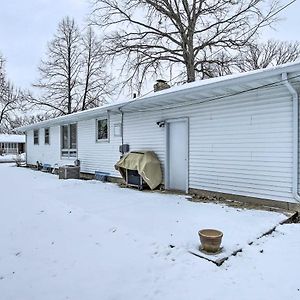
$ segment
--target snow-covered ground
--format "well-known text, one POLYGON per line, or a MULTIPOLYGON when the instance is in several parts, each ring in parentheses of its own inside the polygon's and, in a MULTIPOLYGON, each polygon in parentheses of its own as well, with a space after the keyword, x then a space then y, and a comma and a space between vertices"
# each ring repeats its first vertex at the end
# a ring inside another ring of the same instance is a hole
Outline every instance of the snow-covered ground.
POLYGON ((282 214, 260 211, 235 209, 220 205, 193 203, 180 196, 136 191, 94 181, 82 181, 76 180, 60 181, 56 176, 26 169, 14 167, 8 164, 0 164, 0 300, 52 300, 69 299, 74 300, 139 299, 252 299, 300 299, 299 261, 300 237, 300 225, 280 225, 273 234, 258 240, 251 246, 247 244, 285 218, 282 214), (224 233, 224 248, 226 252, 243 246, 243 252, 231 258, 220 267, 190 254, 188 250, 198 244, 197 230, 207 227, 220 228, 224 233))
POLYGON ((3 162, 12 162, 20 159, 21 161, 25 161, 26 159, 26 154, 24 153, 19 155, 11 154, 6 154, 0 155, 0 163, 3 162))

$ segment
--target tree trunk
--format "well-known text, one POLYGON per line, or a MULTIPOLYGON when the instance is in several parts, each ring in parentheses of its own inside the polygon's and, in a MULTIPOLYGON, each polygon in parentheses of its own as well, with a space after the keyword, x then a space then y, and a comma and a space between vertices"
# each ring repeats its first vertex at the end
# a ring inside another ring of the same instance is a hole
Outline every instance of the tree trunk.
POLYGON ((196 80, 195 61, 194 46, 193 42, 193 38, 194 36, 193 31, 189 31, 188 34, 187 54, 186 59, 186 66, 187 78, 187 82, 193 82, 196 80))
POLYGON ((194 82, 196 80, 196 76, 195 72, 193 59, 189 59, 189 60, 186 64, 187 81, 188 82, 194 82))
POLYGON ((68 103, 67 108, 68 110, 68 114, 71 114, 72 112, 72 104, 71 87, 71 38, 69 35, 68 40, 69 38, 68 51, 68 103))
POLYGON ((87 59, 87 70, 85 84, 83 99, 82 104, 82 111, 86 109, 86 101, 89 85, 90 73, 91 73, 90 69, 91 65, 91 60, 92 52, 91 54, 92 49, 91 40, 89 40, 88 58, 87 59))

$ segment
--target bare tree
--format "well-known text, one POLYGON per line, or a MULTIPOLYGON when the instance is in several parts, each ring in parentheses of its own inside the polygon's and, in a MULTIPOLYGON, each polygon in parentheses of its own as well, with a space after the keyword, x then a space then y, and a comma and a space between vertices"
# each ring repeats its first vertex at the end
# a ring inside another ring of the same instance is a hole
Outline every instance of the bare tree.
POLYGON ((52 116, 46 113, 46 114, 25 115, 16 116, 10 120, 10 126, 9 130, 13 132, 15 128, 23 126, 28 125, 46 120, 51 118, 52 116))
POLYGON ((258 69, 265 68, 269 66, 274 66, 285 63, 294 61, 300 58, 300 42, 296 42, 278 41, 270 40, 264 43, 251 43, 246 46, 242 49, 240 54, 237 59, 236 68, 240 71, 246 71, 258 69))
POLYGON ((1 53, 0 54, 0 86, 1 88, 4 84, 5 78, 5 61, 1 53))
POLYGON ((20 104, 18 95, 19 93, 17 89, 13 85, 6 77, 5 66, 5 60, 0 53, 0 132, 7 132, 10 127, 10 120, 14 117, 16 112, 20 109, 20 104))
POLYGON ((14 114, 19 108, 18 95, 17 91, 14 87, 10 82, 7 82, 4 87, 1 88, 0 95, 0 130, 4 130, 9 128, 10 121, 14 114))
POLYGON ((249 42, 263 27, 268 26, 276 19, 276 12, 280 5, 279 0, 243 0, 237 1, 217 0, 102 0, 94 0, 94 6, 91 15, 91 23, 105 28, 107 33, 105 39, 106 52, 114 61, 117 57, 117 63, 122 63, 121 73, 129 73, 127 82, 131 84, 138 80, 139 88, 146 76, 163 72, 166 68, 181 71, 185 81, 190 82, 195 80, 197 76, 201 78, 210 76, 210 67, 212 63, 217 69, 223 65, 224 61, 220 55, 220 51, 228 52, 230 57, 232 53, 249 42))
POLYGON ((101 44, 90 27, 85 32, 81 33, 74 20, 66 17, 59 23, 57 32, 48 47, 47 58, 42 61, 39 69, 41 77, 38 83, 33 85, 42 90, 42 94, 37 96, 30 92, 23 93, 23 97, 32 105, 42 109, 54 116, 69 114, 77 111, 95 107, 104 104, 110 97, 113 91, 111 76, 107 75, 105 68, 105 62, 101 44))
POLYGON ((54 115, 61 115, 73 113, 76 105, 78 95, 76 89, 79 83, 79 74, 81 66, 80 57, 80 37, 79 30, 73 19, 66 17, 59 23, 57 32, 48 46, 48 51, 47 60, 43 60, 39 69, 41 77, 38 83, 33 86, 41 88, 44 92, 43 97, 39 97, 38 99, 31 97, 31 102, 37 105, 53 112, 54 115))
POLYGON ((82 38, 82 79, 81 83, 82 87, 80 100, 78 109, 84 110, 95 107, 100 106, 108 102, 108 99, 113 92, 112 77, 108 75, 105 69, 105 61, 103 53, 102 45, 97 39, 95 33, 89 25, 86 32, 82 38))

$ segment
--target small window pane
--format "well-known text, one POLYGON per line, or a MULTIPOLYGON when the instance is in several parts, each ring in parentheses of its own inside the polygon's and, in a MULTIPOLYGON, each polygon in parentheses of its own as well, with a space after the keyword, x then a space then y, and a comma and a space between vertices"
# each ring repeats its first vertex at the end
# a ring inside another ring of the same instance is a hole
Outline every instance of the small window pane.
POLYGON ((107 119, 102 119, 104 120, 98 120, 98 140, 107 139, 108 139, 108 124, 107 119))
POLYGON ((77 155, 77 151, 73 151, 73 150, 69 152, 70 157, 76 157, 77 155))
POLYGON ((70 127, 70 148, 72 149, 76 149, 77 147, 77 125, 75 124, 71 124, 70 127))
POLYGON ((39 130, 34 130, 34 144, 39 144, 39 130))
POLYGON ((68 126, 62 126, 62 149, 67 149, 69 148, 68 139, 68 126))
POLYGON ((62 153, 62 157, 68 157, 69 153, 69 151, 64 151, 63 149, 62 153))
POLYGON ((49 144, 50 143, 50 139, 49 135, 50 129, 49 128, 45 128, 44 132, 45 138, 45 142, 44 140, 45 144, 49 144))

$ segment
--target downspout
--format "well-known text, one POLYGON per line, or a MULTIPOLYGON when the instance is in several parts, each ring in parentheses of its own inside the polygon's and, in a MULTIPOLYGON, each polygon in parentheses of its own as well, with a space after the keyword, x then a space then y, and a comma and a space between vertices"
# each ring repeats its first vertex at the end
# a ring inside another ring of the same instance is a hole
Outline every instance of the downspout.
POLYGON ((28 151, 27 153, 27 146, 28 148, 27 143, 27 130, 25 133, 25 145, 24 149, 25 153, 25 162, 26 166, 28 166, 28 162, 27 158, 28 154, 27 155, 28 151))
POLYGON ((299 100, 297 91, 295 89, 288 80, 288 77, 286 72, 282 74, 282 80, 284 84, 290 93, 292 97, 293 108, 292 112, 293 132, 292 136, 293 140, 293 156, 292 154, 293 160, 292 183, 292 190, 293 196, 296 201, 300 202, 300 196, 298 190, 299 168, 298 170, 299 156, 299 123, 298 119, 299 115, 299 100))
POLYGON ((121 148, 122 152, 121 150, 122 156, 124 155, 124 151, 123 147, 124 143, 124 132, 123 128, 124 120, 124 112, 123 112, 121 107, 120 106, 119 110, 121 114, 121 146, 122 144, 121 148))

